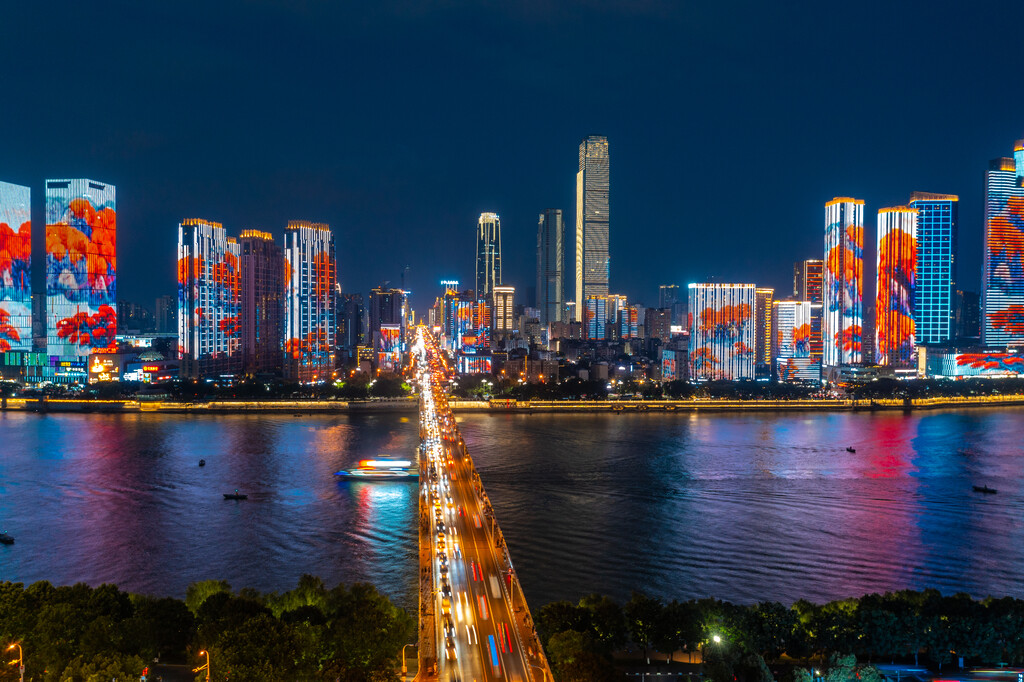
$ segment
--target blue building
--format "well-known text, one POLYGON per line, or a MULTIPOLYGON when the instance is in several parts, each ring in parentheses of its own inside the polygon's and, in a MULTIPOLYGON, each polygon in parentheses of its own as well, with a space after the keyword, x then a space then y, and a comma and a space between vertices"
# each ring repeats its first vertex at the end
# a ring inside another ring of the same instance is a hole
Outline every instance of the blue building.
POLYGON ((956 256, 958 233, 958 196, 920 192, 913 192, 908 206, 918 210, 917 227, 917 243, 916 296, 914 306, 915 333, 916 345, 948 343, 955 335, 956 256))

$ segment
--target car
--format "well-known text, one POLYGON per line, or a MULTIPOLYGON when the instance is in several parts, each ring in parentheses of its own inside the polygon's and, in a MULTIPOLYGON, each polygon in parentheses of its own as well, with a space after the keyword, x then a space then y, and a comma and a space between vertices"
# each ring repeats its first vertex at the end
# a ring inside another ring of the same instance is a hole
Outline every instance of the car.
POLYGON ((448 582, 446 577, 442 577, 441 592, 442 596, 450 600, 452 595, 451 585, 448 582))
POLYGON ((450 617, 451 613, 451 602, 449 597, 443 597, 441 603, 441 607, 442 615, 450 617))
POLYGON ((446 656, 447 656, 449 660, 456 660, 456 654, 454 638, 449 634, 445 639, 446 656))

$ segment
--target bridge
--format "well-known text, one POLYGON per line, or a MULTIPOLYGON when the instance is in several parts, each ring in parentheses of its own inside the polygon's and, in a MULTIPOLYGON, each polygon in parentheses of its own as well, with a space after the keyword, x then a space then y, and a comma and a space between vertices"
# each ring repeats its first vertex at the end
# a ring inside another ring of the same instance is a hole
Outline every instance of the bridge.
POLYGON ((424 682, 436 680, 465 682, 499 680, 518 682, 546 682, 554 679, 533 626, 533 620, 493 510, 447 403, 448 369, 435 341, 422 326, 417 329, 414 360, 417 366, 420 392, 420 489, 419 493, 420 583, 419 672, 415 679, 424 682))

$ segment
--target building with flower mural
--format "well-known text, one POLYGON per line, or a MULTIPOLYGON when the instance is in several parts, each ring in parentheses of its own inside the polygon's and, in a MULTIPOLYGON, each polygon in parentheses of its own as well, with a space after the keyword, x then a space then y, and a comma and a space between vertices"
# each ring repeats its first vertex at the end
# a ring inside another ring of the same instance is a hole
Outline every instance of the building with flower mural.
POLYGON ((880 365, 906 369, 915 367, 915 318, 917 271, 917 229, 918 209, 905 206, 879 208, 877 220, 877 279, 875 313, 875 363, 880 365))
POLYGON ((815 336, 821 337, 819 323, 822 304, 809 301, 772 301, 771 354, 775 379, 779 381, 819 381, 821 377, 821 355, 814 352, 815 336))
POLYGON ((186 219, 179 224, 177 273, 178 279, 178 348, 181 377, 196 378, 238 374, 242 369, 240 316, 241 306, 240 248, 236 240, 228 237, 223 226, 219 223, 203 219, 186 219))
POLYGON ((32 351, 31 248, 30 188, 0 181, 0 352, 32 351))
POLYGON ((829 367, 862 363, 863 305, 863 200, 847 197, 836 197, 825 204, 824 274, 823 281, 823 367, 829 367))
MULTIPOLYGON (((45 249, 47 316, 46 333, 47 354, 52 357, 83 359, 94 353, 112 352, 116 351, 117 310, 116 305, 116 191, 113 185, 86 179, 46 180, 46 240, 45 249)), ((53 379, 58 382, 75 379, 58 373, 53 379)))
POLYGON ((1003 158, 992 160, 985 176, 985 199, 982 286, 982 344, 989 347, 996 346, 1024 345, 1024 188, 1020 185, 1024 174, 1024 139, 1015 144, 1014 158, 1003 158))
POLYGON ((335 252, 332 234, 327 224, 302 221, 289 221, 285 234, 284 262, 285 285, 285 376, 303 382, 327 381, 333 377, 335 361, 336 313, 334 302, 336 275, 335 252))
POLYGON ((690 335, 689 340, 690 378, 697 381, 755 379, 755 326, 754 313, 756 288, 754 284, 705 283, 690 283, 689 287, 688 306, 690 313, 690 335))

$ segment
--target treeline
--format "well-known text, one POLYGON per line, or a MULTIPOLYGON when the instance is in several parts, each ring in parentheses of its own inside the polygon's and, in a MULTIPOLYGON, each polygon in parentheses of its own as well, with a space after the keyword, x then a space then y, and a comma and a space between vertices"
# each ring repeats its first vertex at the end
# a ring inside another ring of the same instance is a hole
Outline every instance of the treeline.
MULTIPOLYGON (((327 589, 319 578, 303 575, 294 591, 264 594, 246 588, 234 594, 224 581, 205 581, 189 586, 186 600, 147 597, 123 592, 113 585, 56 587, 44 581, 25 587, 22 583, 0 582, 0 649, 15 641, 23 645, 26 667, 25 679, 52 682, 83 682, 137 679, 146 664, 155 659, 198 666, 207 660, 196 656, 200 650, 209 650, 213 673, 210 679, 276 682, 283 680, 342 680, 382 682, 400 679, 396 671, 403 645, 416 640, 416 619, 394 605, 371 585, 358 584, 327 589)), ((5 652, 0 679, 18 679, 5 652)))
POLYGON ((712 599, 667 602, 637 592, 622 606, 605 596, 591 595, 575 603, 564 601, 547 604, 536 613, 536 628, 559 681, 619 680, 610 655, 630 644, 647 657, 656 649, 668 663, 676 652, 703 653, 705 679, 745 682, 772 682, 776 677, 769 666, 785 657, 790 663, 780 669, 785 682, 808 682, 807 667, 794 667, 791 659, 814 662, 815 667, 823 667, 827 682, 870 681, 878 677, 870 663, 898 661, 939 668, 963 657, 965 665, 1024 664, 1024 601, 1012 598, 976 600, 965 594, 944 596, 934 589, 870 595, 818 605, 802 600, 788 608, 774 601, 742 606, 712 599))

